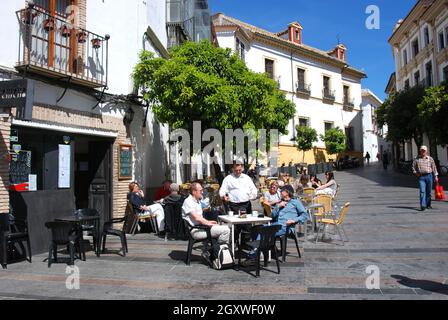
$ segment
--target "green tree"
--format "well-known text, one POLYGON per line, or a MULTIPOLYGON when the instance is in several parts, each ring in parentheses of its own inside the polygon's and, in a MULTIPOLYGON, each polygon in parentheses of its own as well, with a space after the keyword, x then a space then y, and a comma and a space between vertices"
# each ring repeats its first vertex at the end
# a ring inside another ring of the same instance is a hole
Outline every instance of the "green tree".
POLYGON ((301 126, 297 125, 296 128, 296 136, 295 140, 297 144, 297 148, 298 150, 302 150, 303 154, 303 158, 302 162, 304 162, 305 152, 311 150, 313 146, 313 143, 318 141, 318 135, 316 130, 310 127, 306 126, 301 126))
POLYGON ((431 154, 437 159, 437 145, 444 145, 448 144, 448 87, 446 83, 444 83, 438 86, 428 88, 422 102, 418 106, 419 115, 422 120, 424 129, 429 138, 431 146, 431 154))
POLYGON ((324 135, 320 135, 320 138, 325 142, 326 146, 327 153, 331 155, 334 154, 338 154, 346 150, 346 138, 344 132, 338 127, 327 130, 324 135))
POLYGON ((416 86, 405 90, 401 91, 392 95, 378 108, 377 113, 378 124, 381 126, 387 124, 388 128, 388 140, 398 142, 413 139, 419 148, 423 142, 424 125, 422 120, 419 116, 419 110, 417 106, 422 102, 425 94, 425 89, 421 86, 416 86))
POLYGON ((188 130, 192 137, 193 121, 201 121, 202 131, 213 128, 223 131, 227 129, 267 129, 269 139, 269 129, 278 129, 280 134, 287 134, 286 128, 295 111, 295 105, 286 98, 285 94, 278 89, 277 83, 265 75, 250 71, 242 60, 229 49, 225 49, 213 46, 208 40, 197 43, 187 42, 180 46, 173 48, 170 54, 170 59, 155 58, 152 54, 146 51, 141 53, 140 60, 134 69, 133 78, 136 85, 143 91, 143 99, 150 102, 152 110, 159 122, 169 124, 173 129, 182 128, 188 130))

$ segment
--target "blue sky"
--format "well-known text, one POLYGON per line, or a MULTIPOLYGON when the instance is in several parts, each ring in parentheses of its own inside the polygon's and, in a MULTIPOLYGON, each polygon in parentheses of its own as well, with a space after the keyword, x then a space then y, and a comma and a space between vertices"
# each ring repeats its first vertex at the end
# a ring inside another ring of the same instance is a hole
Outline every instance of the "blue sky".
POLYGON ((394 72, 394 64, 391 47, 388 42, 394 26, 399 19, 405 18, 416 2, 416 0, 366 0, 282 0, 278 1, 254 0, 208 0, 212 14, 219 12, 272 32, 277 32, 285 29, 290 22, 299 21, 303 27, 303 40, 305 44, 324 50, 332 49, 338 43, 337 36, 347 48, 347 63, 367 73, 367 78, 362 81, 363 88, 368 88, 376 94, 379 98, 384 99, 386 95, 384 91, 391 73, 394 72), (380 30, 370 30, 366 28, 365 23, 369 15, 365 13, 368 5, 376 5, 380 10, 380 30))

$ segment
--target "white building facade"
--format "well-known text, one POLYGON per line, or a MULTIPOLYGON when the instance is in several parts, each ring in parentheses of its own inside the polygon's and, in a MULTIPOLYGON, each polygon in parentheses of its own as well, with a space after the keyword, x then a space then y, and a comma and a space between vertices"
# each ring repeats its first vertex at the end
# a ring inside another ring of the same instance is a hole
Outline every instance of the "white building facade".
POLYGON ((370 154, 370 162, 376 162, 381 159, 382 152, 392 153, 392 148, 390 142, 386 141, 387 133, 387 126, 379 127, 376 118, 376 111, 378 107, 382 105, 383 101, 377 97, 374 93, 367 89, 362 89, 362 116, 363 138, 363 151, 365 156, 367 152, 370 154))
MULTIPOLYGON (((395 64, 396 90, 400 91, 418 84, 421 84, 427 87, 435 86, 448 79, 448 8, 445 1, 429 0, 418 0, 405 19, 400 20, 395 27, 392 35, 389 40, 393 53, 395 64)), ((418 154, 416 143, 408 141, 404 146, 401 146, 401 160, 410 161, 418 154)), ((444 164, 448 163, 448 147, 437 146, 437 151, 440 162, 444 164)), ((424 144, 429 145, 428 137, 424 137, 424 144)))
MULTIPOLYGON (((49 221, 61 214, 80 208, 96 208, 104 220, 124 215, 129 182, 138 180, 148 194, 158 187, 169 175, 167 142, 169 138, 168 128, 160 124, 141 102, 132 80, 132 73, 142 49, 150 50, 157 56, 167 57, 166 0, 145 1, 129 0, 124 11, 122 1, 78 0, 12 0, 0 2, 0 38, 5 45, 0 52, 0 88, 4 94, 13 88, 26 91, 26 95, 1 95, 0 102, 3 116, 0 129, 2 134, 0 167, 2 184, 0 205, 2 212, 12 211, 28 217, 36 229, 30 230, 32 238, 43 239, 39 233, 48 233, 44 228, 44 220, 49 221), (14 154, 13 149, 23 149, 14 154), (24 163, 18 166, 23 157, 24 163)), ((36 249, 47 245, 46 241, 36 241, 36 249)))
MULTIPOLYGON (((363 148, 361 112, 361 79, 365 77, 364 73, 350 66, 346 62, 347 49, 342 44, 327 52, 303 44, 302 26, 297 22, 289 24, 286 30, 278 33, 274 33, 261 29, 220 13, 212 17, 213 24, 220 47, 227 48, 237 51, 240 56, 251 70, 261 73, 266 73, 279 84, 279 87, 296 106, 296 114, 288 126, 288 135, 280 137, 279 163, 301 163, 303 159, 302 152, 298 151, 291 140, 295 135, 295 128, 298 124, 315 128, 318 134, 324 134, 328 128, 339 127, 346 132, 349 153, 355 156, 362 157, 363 148)), ((309 164, 328 161, 329 157, 334 159, 337 155, 327 156, 325 149, 325 144, 320 140, 312 150, 306 153, 304 161, 309 164)))

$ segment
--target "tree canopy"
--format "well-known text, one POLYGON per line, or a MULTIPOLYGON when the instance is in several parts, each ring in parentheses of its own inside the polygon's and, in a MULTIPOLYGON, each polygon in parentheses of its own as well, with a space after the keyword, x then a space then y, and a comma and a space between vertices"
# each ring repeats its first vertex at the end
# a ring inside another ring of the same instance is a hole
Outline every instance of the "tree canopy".
POLYGON ((296 136, 295 140, 297 144, 297 149, 303 151, 303 160, 301 161, 304 161, 305 152, 312 149, 313 145, 313 143, 318 141, 318 135, 316 130, 310 127, 306 126, 301 126, 297 125, 296 128, 296 136))
POLYGON ((229 49, 225 49, 213 46, 209 41, 203 41, 198 43, 188 42, 171 50, 171 59, 156 58, 149 52, 143 51, 140 56, 140 60, 135 68, 133 76, 136 85, 142 89, 144 100, 151 102, 151 108, 159 122, 169 124, 173 129, 182 128, 188 130, 192 135, 193 121, 201 121, 202 131, 212 128, 219 129, 222 133, 226 129, 278 129, 280 134, 287 134, 286 128, 295 111, 295 107, 277 87, 277 83, 265 75, 250 71, 242 60, 229 49))
POLYGON ((387 123, 388 127, 388 140, 393 141, 401 141, 408 140, 413 138, 418 146, 422 145, 423 141, 424 125, 419 113, 418 105, 422 102, 425 94, 425 88, 421 86, 416 86, 399 92, 392 95, 378 108, 376 113, 379 125, 382 126, 387 123))
POLYGON ((335 128, 333 128, 326 131, 325 134, 320 136, 323 141, 325 142, 327 151, 329 155, 336 154, 346 151, 346 138, 344 132, 338 127, 335 128))
POLYGON ((448 144, 448 87, 446 83, 444 83, 438 86, 428 88, 422 102, 418 106, 419 114, 422 120, 424 129, 430 138, 434 138, 434 143, 444 145, 448 144))

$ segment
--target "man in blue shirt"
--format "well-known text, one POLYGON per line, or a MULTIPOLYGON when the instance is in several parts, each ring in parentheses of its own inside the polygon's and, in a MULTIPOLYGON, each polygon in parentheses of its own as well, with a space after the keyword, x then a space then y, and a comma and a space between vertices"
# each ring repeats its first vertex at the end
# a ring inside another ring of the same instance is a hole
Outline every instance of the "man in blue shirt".
POLYGON ((285 234, 287 226, 297 223, 297 222, 303 224, 308 220, 308 214, 301 201, 293 198, 294 194, 293 186, 287 185, 281 189, 281 195, 282 201, 276 205, 272 212, 272 219, 277 222, 272 223, 272 225, 281 225, 281 229, 276 233, 276 236, 282 236, 285 234))
MULTIPOLYGON (((272 212, 272 218, 275 222, 270 225, 280 225, 281 229, 276 233, 276 237, 279 237, 285 235, 287 226, 292 224, 299 223, 303 224, 307 221, 309 217, 307 212, 302 203, 298 200, 293 198, 294 194, 294 190, 292 186, 288 185, 282 187, 281 192, 282 201, 276 205, 272 212)), ((255 259, 256 251, 251 251, 247 260, 243 262, 243 266, 246 265, 251 265, 255 263, 255 259)), ((260 240, 260 235, 258 235, 257 240, 260 240)))

